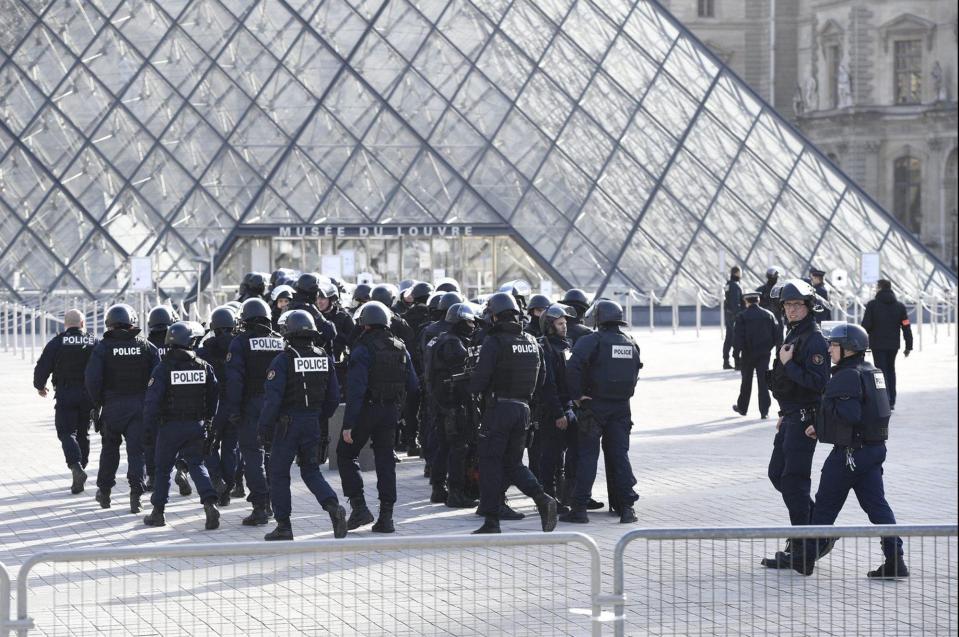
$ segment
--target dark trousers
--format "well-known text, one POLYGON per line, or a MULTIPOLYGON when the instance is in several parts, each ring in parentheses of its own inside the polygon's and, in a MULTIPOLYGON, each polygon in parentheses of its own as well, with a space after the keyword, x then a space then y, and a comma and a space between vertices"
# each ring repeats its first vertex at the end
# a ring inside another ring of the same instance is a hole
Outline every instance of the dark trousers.
MULTIPOLYGON (((265 504, 269 502, 269 490, 266 477, 266 462, 264 449, 259 443, 257 433, 257 425, 263 402, 263 394, 249 397, 245 402, 238 434, 239 445, 244 465, 244 474, 250 493, 247 500, 255 504, 265 504)), ((224 446, 228 441, 224 440, 224 446)))
POLYGON ((514 484, 528 497, 536 497, 543 492, 542 486, 532 473, 522 462, 530 419, 530 410, 528 405, 520 401, 491 399, 486 406, 482 419, 479 435, 478 448, 480 479, 480 499, 479 514, 496 518, 503 502, 503 494, 510 484, 514 484))
POLYGON ((766 379, 766 375, 769 365, 770 354, 766 354, 756 357, 742 356, 740 361, 741 369, 741 383, 739 396, 737 400, 737 406, 740 412, 745 414, 748 410, 752 389, 752 380, 754 373, 757 380, 758 402, 760 414, 768 414, 771 405, 771 401, 766 379))
MULTIPOLYGON (((725 333, 723 345, 723 360, 728 361, 730 353, 734 346, 734 327, 735 315, 725 314, 725 333)), ((738 360, 733 351, 734 356, 734 360, 738 360)))
POLYGON ((613 475, 606 480, 613 482, 609 491, 611 508, 631 507, 638 498, 633 488, 636 483, 628 456, 630 431, 632 426, 630 409, 628 400, 616 401, 604 401, 595 399, 588 402, 594 423, 590 425, 588 418, 579 420, 579 435, 578 465, 572 503, 576 507, 585 508, 591 496, 591 491, 596 477, 599 454, 601 446, 613 475))
POLYGON ((885 379, 890 405, 894 406, 896 402, 897 391, 896 386, 896 370, 895 366, 898 350, 872 350, 874 363, 876 367, 882 371, 885 379))
POLYGON ((220 410, 215 417, 213 423, 214 429, 219 432, 220 443, 217 448, 212 448, 209 454, 205 457, 204 461, 212 482, 217 485, 221 480, 229 490, 234 487, 239 454, 239 449, 236 428, 230 424, 224 411, 220 410))
POLYGON ((168 421, 157 427, 155 457, 156 474, 151 502, 154 506, 161 506, 166 504, 168 500, 172 471, 179 458, 184 462, 195 484, 202 503, 216 501, 217 495, 203 461, 203 450, 205 429, 202 421, 168 421))
POLYGON ((451 489, 463 489, 465 485, 466 459, 468 442, 466 429, 468 425, 465 412, 462 408, 448 409, 436 407, 435 411, 436 417, 434 429, 437 448, 431 467, 430 482, 434 485, 442 485, 446 482, 451 489))
POLYGON ((269 489, 276 520, 289 520, 292 511, 291 494, 291 467, 295 458, 300 468, 301 478, 321 505, 338 502, 338 498, 322 474, 318 463, 319 449, 321 440, 320 415, 319 411, 305 411, 289 414, 290 419, 285 431, 279 431, 275 426, 271 452, 269 489))
POLYGON ((145 457, 143 445, 143 425, 142 416, 143 394, 106 398, 101 414, 101 434, 102 442, 97 484, 98 489, 111 490, 116 483, 115 477, 120 463, 120 447, 125 439, 128 466, 127 479, 132 492, 143 493, 145 485, 145 457))
POLYGON ((775 489, 780 492, 787 507, 792 525, 808 525, 813 505, 810 495, 811 485, 811 467, 817 441, 805 435, 805 428, 813 422, 802 422, 799 412, 784 416, 781 426, 774 439, 774 446, 768 469, 768 476, 775 489))
POLYGON ((362 408, 358 419, 351 431, 353 443, 346 443, 342 438, 338 441, 336 449, 339 473, 344 493, 347 498, 364 496, 364 487, 358 460, 360 452, 368 440, 372 440, 377 481, 378 500, 391 504, 397 501, 395 465, 393 453, 393 444, 395 432, 401 406, 393 404, 365 404, 362 408))
MULTIPOLYGON (((846 448, 835 446, 823 465, 821 478, 816 497, 816 505, 811 518, 811 525, 832 525, 838 517, 850 490, 854 491, 861 507, 873 524, 896 524, 895 516, 884 495, 883 474, 882 466, 886 456, 886 447, 884 443, 866 445, 852 452, 855 467, 852 471, 848 466, 846 448)), ((883 553, 888 560, 903 556, 902 542, 900 537, 883 537, 881 541, 883 553)))
POLYGON ((419 418, 420 392, 411 392, 407 394, 405 404, 403 408, 403 414, 404 428, 402 434, 402 440, 408 446, 416 443, 419 424, 419 418))
POLYGON ((81 387, 57 388, 55 410, 55 425, 57 436, 61 444, 66 464, 69 466, 78 463, 83 467, 87 466, 89 455, 89 439, 90 413, 92 406, 86 395, 85 390, 81 387))

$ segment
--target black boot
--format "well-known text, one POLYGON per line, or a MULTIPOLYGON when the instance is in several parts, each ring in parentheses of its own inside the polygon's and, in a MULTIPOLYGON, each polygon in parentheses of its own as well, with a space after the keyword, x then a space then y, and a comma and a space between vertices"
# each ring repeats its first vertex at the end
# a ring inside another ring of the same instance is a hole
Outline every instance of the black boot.
POLYGON ((144 492, 153 492, 155 484, 155 480, 153 475, 148 475, 145 484, 144 488, 144 492))
POLYGON ((415 443, 410 443, 407 447, 406 452, 408 457, 417 457, 421 456, 421 448, 415 443))
POLYGON ((289 519, 284 520, 276 519, 277 525, 275 529, 264 536, 264 541, 292 541, 294 538, 291 524, 289 519))
POLYGON ((634 523, 638 521, 638 520, 633 507, 631 506, 626 506, 622 508, 620 516, 620 523, 626 524, 630 523, 634 523))
POLYGON ((767 568, 779 570, 791 568, 792 560, 791 556, 792 548, 792 540, 787 540, 786 545, 783 551, 777 551, 773 558, 763 558, 760 563, 767 568))
POLYGON ((192 489, 186 473, 179 465, 176 469, 175 482, 179 489, 180 496, 188 496, 192 494, 192 489))
POLYGON ((449 494, 443 484, 432 484, 432 491, 430 499, 430 503, 446 503, 449 494))
POLYGON ((472 508, 477 506, 478 502, 468 496, 463 489, 454 487, 452 487, 449 492, 445 502, 446 506, 452 508, 472 508))
POLYGON ((351 512, 347 524, 347 530, 354 530, 362 526, 369 524, 374 521, 374 516, 366 505, 364 496, 358 496, 349 498, 351 508, 351 512))
POLYGON ((229 486, 224 483, 222 483, 218 489, 218 502, 217 500, 218 507, 225 507, 230 505, 231 501, 231 490, 229 486))
POLYGON ((136 514, 140 512, 142 508, 140 500, 142 493, 139 488, 131 488, 130 495, 130 509, 131 513, 136 514))
POLYGON ((155 505, 151 513, 144 518, 144 524, 148 526, 153 526, 157 527, 161 526, 165 526, 165 520, 164 513, 165 505, 155 505))
POLYGON ((586 508, 574 504, 569 512, 559 517, 560 521, 568 523, 577 523, 584 524, 589 522, 589 520, 586 508))
POLYGON ((556 501, 551 497, 543 492, 534 497, 541 520, 541 527, 544 532, 550 532, 554 530, 557 523, 557 518, 556 501))
POLYGON ((333 527, 334 537, 338 539, 346 537, 348 529, 347 525, 345 509, 336 501, 332 501, 323 506, 324 510, 328 512, 333 527))
POLYGON ((605 503, 597 501, 591 498, 588 501, 586 506, 587 510, 597 510, 601 509, 605 507, 605 503))
POLYGON ((891 559, 887 557, 883 564, 878 568, 867 573, 867 577, 881 579, 893 579, 909 577, 909 571, 901 555, 895 558, 891 559))
POLYGON ((269 523, 269 517, 266 512, 266 508, 265 503, 254 503, 252 513, 241 521, 243 525, 250 526, 265 525, 269 523))
POLYGON ((380 533, 393 533, 395 529, 392 517, 393 513, 394 504, 381 501, 378 519, 371 529, 373 532, 380 533))
POLYGON ((231 492, 231 496, 238 499, 246 497, 246 492, 244 488, 242 476, 237 480, 232 491, 231 492))
POLYGON ((423 475, 426 479, 431 477, 431 467, 429 462, 425 462, 424 467, 423 475))
POLYGON ((472 534, 496 534, 501 533, 501 531, 498 518, 489 516, 485 516, 484 524, 478 529, 472 532, 472 534))
POLYGON ((110 489, 98 489, 95 495, 95 499, 100 505, 101 509, 108 509, 111 507, 110 496, 111 492, 110 489))
POLYGON ((85 483, 88 477, 87 473, 83 470, 79 463, 74 463, 69 466, 72 473, 72 477, 71 494, 77 494, 83 492, 85 483))
POLYGON ((219 528, 219 524, 220 514, 217 508, 215 501, 212 500, 204 504, 204 512, 206 517, 205 524, 205 530, 214 530, 219 528))
POLYGON ((723 363, 723 369, 726 370, 731 370, 735 368, 729 363, 728 359, 725 359, 723 363))
POLYGON ((504 520, 515 521, 521 520, 525 518, 525 514, 517 511, 508 506, 504 498, 504 500, 500 507, 498 514, 498 519, 504 520))

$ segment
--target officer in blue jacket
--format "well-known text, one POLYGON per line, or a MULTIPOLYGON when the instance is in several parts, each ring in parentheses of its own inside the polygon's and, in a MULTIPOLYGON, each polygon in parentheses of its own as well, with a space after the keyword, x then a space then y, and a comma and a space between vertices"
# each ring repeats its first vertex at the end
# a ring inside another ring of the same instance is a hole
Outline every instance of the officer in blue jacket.
POLYGON ((270 450, 270 492, 277 527, 265 536, 266 541, 292 540, 290 476, 291 466, 295 458, 300 468, 301 477, 318 501, 329 514, 336 538, 346 537, 347 531, 345 510, 322 474, 319 465, 321 434, 320 423, 334 415, 339 403, 339 388, 332 357, 316 344, 321 337, 311 316, 303 310, 293 310, 287 317, 284 337, 287 343, 287 349, 275 357, 266 376, 265 396, 257 427, 259 437, 270 450))
MULTIPOLYGON (((772 368, 770 388, 780 408, 773 450, 768 467, 768 476, 775 489, 780 492, 788 510, 791 524, 808 526, 813 505, 810 495, 812 462, 815 450, 816 440, 805 435, 806 428, 814 422, 830 372, 828 347, 813 313, 817 306, 815 290, 806 282, 792 278, 771 292, 772 298, 777 299, 789 329, 772 368)), ((770 568, 789 568, 789 553, 793 542, 789 542, 785 551, 778 552, 775 558, 765 558, 761 563, 770 568)))
POLYGON ((813 287, 819 297, 820 305, 814 311, 815 320, 821 324, 823 320, 827 320, 831 317, 828 307, 826 307, 829 297, 828 291, 824 283, 825 271, 815 267, 810 267, 808 283, 813 287))
POLYGON ((108 308, 104 318, 106 330, 102 340, 94 347, 85 370, 84 379, 87 393, 94 405, 95 428, 101 435, 102 441, 98 475, 96 499, 102 508, 111 508, 110 496, 120 459, 119 448, 125 438, 128 464, 127 477, 130 488, 130 513, 139 513, 141 509, 140 500, 145 488, 145 473, 143 411, 143 400, 150 374, 159 361, 156 348, 140 336, 136 312, 127 304, 118 304, 108 308))
MULTIPOLYGON (((162 360, 166 352, 165 340, 168 327, 178 320, 177 312, 172 307, 165 305, 158 305, 150 310, 147 317, 147 334, 146 339, 157 348, 158 359, 162 360)), ((144 449, 148 451, 145 455, 145 462, 147 474, 146 492, 152 491, 156 475, 156 469, 154 461, 154 454, 149 452, 155 448, 155 442, 156 430, 145 432, 152 437, 143 441, 144 449)), ((185 470, 178 466, 176 480, 182 495, 190 495, 191 491, 190 484, 186 481, 185 470)))
POLYGON ((632 426, 630 400, 633 395, 642 364, 638 344, 620 329, 625 325, 622 308, 618 303, 603 299, 596 302, 591 311, 597 331, 580 338, 574 347, 566 372, 569 393, 582 409, 579 418, 579 461, 570 512, 560 518, 565 522, 584 523, 589 521, 586 511, 596 474, 601 438, 606 438, 609 442, 604 448, 613 470, 615 494, 610 494, 611 502, 615 501, 619 507, 621 524, 637 521, 633 506, 638 497, 633 488, 636 483, 628 456, 630 431, 632 426))
POLYGON ((65 330, 54 337, 48 342, 35 366, 33 384, 39 395, 44 398, 48 395, 47 380, 51 375, 55 394, 55 428, 61 444, 66 463, 72 474, 71 493, 76 494, 82 492, 88 476, 84 470, 88 462, 89 450, 89 439, 88 435, 92 405, 84 387, 84 371, 93 349, 98 342, 96 338, 84 330, 84 317, 77 309, 65 311, 64 320, 65 330))
POLYGON ((152 372, 144 400, 143 419, 147 431, 156 431, 155 461, 157 473, 151 501, 154 510, 143 521, 148 526, 165 526, 164 512, 169 493, 171 473, 179 458, 185 463, 199 493, 206 517, 205 528, 211 530, 218 528, 220 515, 216 507, 217 495, 203 461, 205 437, 212 435, 212 423, 218 404, 218 383, 211 365, 198 357, 192 349, 195 333, 193 327, 185 322, 176 322, 168 328, 165 342, 167 353, 152 372))
POLYGON ((241 521, 246 526, 266 525, 269 521, 269 494, 265 465, 265 451, 257 435, 257 426, 264 399, 264 385, 269 367, 273 360, 285 347, 283 339, 272 330, 270 307, 261 299, 252 297, 243 303, 240 318, 243 329, 231 342, 226 361, 228 430, 224 433, 222 444, 230 449, 238 438, 246 479, 250 492, 248 499, 252 504, 252 513, 241 521))
MULTIPOLYGON (((873 524, 896 524, 896 519, 884 495, 883 470, 891 411, 883 372, 864 359, 869 343, 868 333, 858 325, 841 324, 829 333, 829 354, 834 365, 831 378, 827 384, 817 421, 806 428, 805 435, 834 446, 824 464, 811 521, 812 525, 833 525, 850 491, 854 491, 861 506, 873 524)), ((872 578, 901 578, 910 576, 904 560, 901 537, 889 536, 881 539, 884 562, 880 567, 866 574, 872 578)), ((793 568, 804 575, 811 575, 816 561, 814 557, 824 553, 823 547, 831 547, 832 539, 803 541, 803 550, 794 550, 791 555, 793 568)))
POLYGON ((373 516, 366 504, 357 458, 367 440, 372 440, 380 505, 379 515, 372 531, 391 534, 394 530, 392 515, 397 496, 393 448, 396 427, 407 396, 418 391, 418 381, 411 358, 402 341, 389 332, 391 310, 379 302, 370 301, 363 304, 357 323, 364 331, 352 348, 347 373, 346 404, 341 438, 336 449, 339 471, 344 493, 350 500, 351 512, 347 525, 351 531, 373 521, 373 516))
POLYGON ((226 360, 236 327, 236 315, 230 306, 222 306, 213 310, 210 319, 210 328, 212 332, 202 343, 197 352, 198 357, 210 364, 219 383, 218 409, 212 423, 213 436, 207 439, 205 458, 205 462, 212 481, 219 495, 218 506, 222 507, 230 505, 231 492, 234 487, 239 454, 236 432, 228 420, 227 406, 226 360), (229 444, 224 443, 223 440, 229 440, 229 444))

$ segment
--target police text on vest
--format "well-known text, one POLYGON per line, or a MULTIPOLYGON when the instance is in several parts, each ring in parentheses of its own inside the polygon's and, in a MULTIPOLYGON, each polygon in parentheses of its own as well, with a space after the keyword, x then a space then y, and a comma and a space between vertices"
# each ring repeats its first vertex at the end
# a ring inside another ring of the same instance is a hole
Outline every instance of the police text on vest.
POLYGON ((529 354, 537 352, 538 345, 531 343, 526 344, 521 344, 512 345, 512 352, 515 354, 529 354))
POLYGON ((206 380, 206 370, 187 370, 185 371, 171 371, 171 384, 176 385, 205 384, 206 380))
POLYGON ((273 337, 257 337, 249 339, 249 346, 251 351, 282 351, 284 348, 284 340, 273 337))
POLYGON ((613 345, 611 354, 612 358, 619 359, 631 359, 633 355, 633 350, 632 346, 628 345, 613 345))
POLYGON ((308 358, 296 358, 294 361, 294 371, 297 373, 324 372, 329 371, 328 358, 318 357, 310 357, 308 358))

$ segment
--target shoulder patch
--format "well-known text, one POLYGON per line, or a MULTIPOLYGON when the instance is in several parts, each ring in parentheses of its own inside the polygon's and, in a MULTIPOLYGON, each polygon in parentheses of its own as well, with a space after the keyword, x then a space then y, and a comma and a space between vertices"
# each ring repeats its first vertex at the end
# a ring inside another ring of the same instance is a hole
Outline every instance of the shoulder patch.
POLYGON ((820 354, 814 354, 812 358, 812 361, 814 365, 819 365, 823 364, 824 360, 824 357, 820 354))
POLYGON ((155 377, 151 377, 148 382, 148 387, 153 385, 155 381, 155 377))
POLYGON ((274 369, 270 369, 267 374, 267 380, 272 380, 274 379, 276 375, 276 371, 274 369))
POLYGON ((232 357, 232 352, 228 352, 226 355, 225 360, 227 362, 231 361, 232 357))

